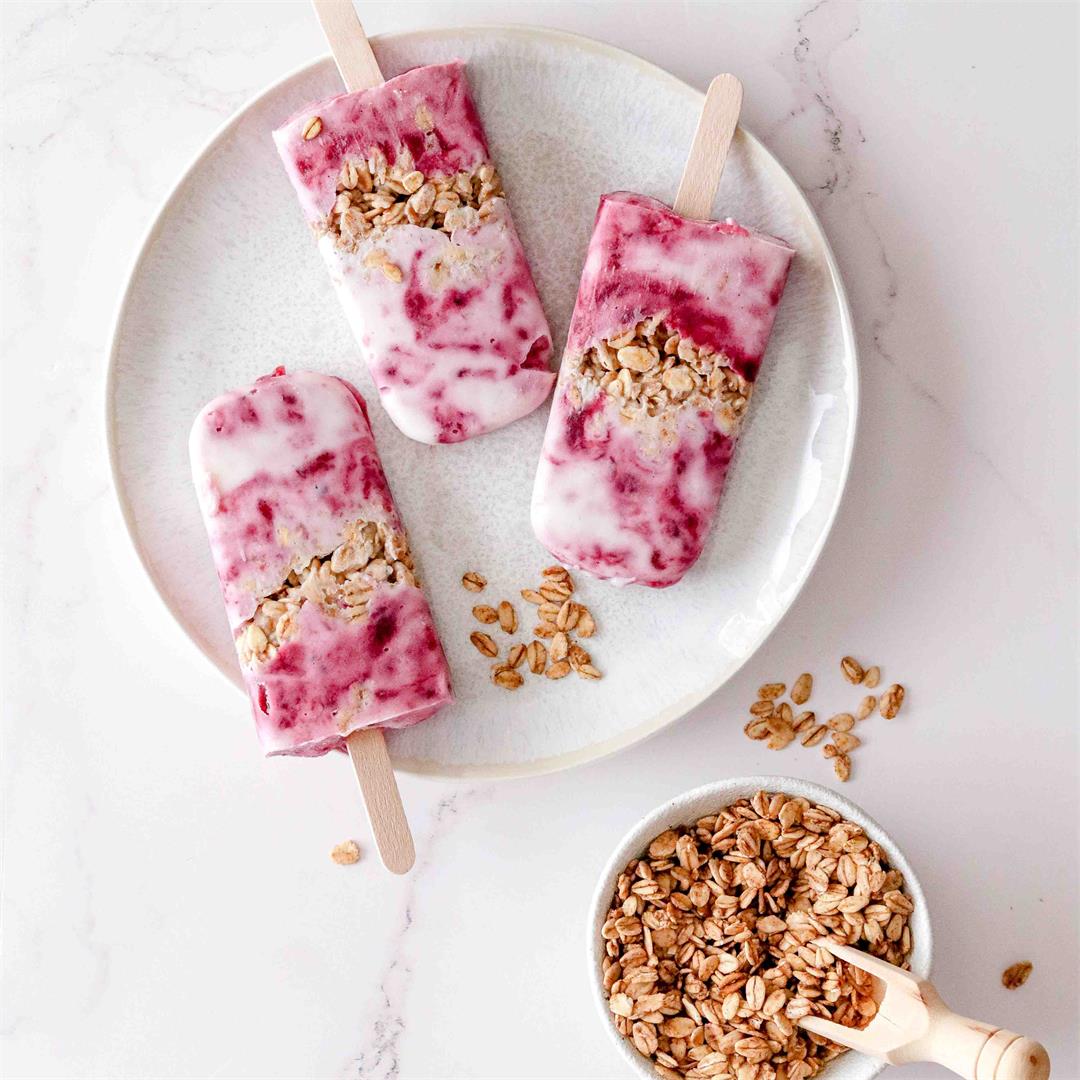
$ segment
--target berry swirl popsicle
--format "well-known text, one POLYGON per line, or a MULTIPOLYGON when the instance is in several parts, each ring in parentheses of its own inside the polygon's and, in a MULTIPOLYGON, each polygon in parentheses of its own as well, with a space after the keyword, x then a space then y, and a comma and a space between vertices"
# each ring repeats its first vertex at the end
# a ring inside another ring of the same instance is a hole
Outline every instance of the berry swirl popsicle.
MULTIPOLYGON (((718 503, 738 432, 765 351, 794 252, 786 243, 727 221, 701 220, 646 196, 618 192, 602 197, 587 254, 534 486, 531 513, 535 535, 561 563, 618 583, 663 587, 677 583, 700 556, 718 503)), ((732 86, 738 91, 726 139, 734 132, 742 88, 732 76, 719 76, 712 87, 678 199, 707 216, 727 148, 717 149, 715 133, 706 122, 719 91, 732 86), (688 198, 682 191, 699 167, 713 174, 688 198)))
POLYGON ((311 104, 273 133, 277 148, 307 219, 317 233, 320 250, 388 414, 404 434, 423 443, 454 443, 497 429, 533 411, 547 398, 556 377, 547 367, 551 349, 550 332, 466 80, 461 60, 413 69, 382 84, 311 104))
POLYGON ((228 393, 207 404, 196 420, 189 439, 193 476, 261 745, 267 755, 317 755, 345 747, 347 737, 360 729, 405 727, 426 719, 452 698, 448 670, 428 605, 416 580, 408 541, 380 463, 362 397, 342 379, 308 372, 285 373, 282 368, 246 389, 228 393))

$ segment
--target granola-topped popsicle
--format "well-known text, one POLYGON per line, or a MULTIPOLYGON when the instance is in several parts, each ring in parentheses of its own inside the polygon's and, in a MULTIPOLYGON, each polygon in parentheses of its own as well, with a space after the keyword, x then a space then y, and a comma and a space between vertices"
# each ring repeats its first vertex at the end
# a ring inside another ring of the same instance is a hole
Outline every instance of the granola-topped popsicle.
POLYGON ((313 103, 274 132, 274 140, 305 215, 318 234, 318 245, 388 414, 403 433, 424 443, 455 443, 497 429, 533 411, 547 398, 556 376, 549 370, 550 332, 465 78, 464 63, 456 61, 413 69, 382 84, 313 103))
POLYGON ((733 76, 718 76, 710 88, 675 208, 641 195, 619 192, 602 197, 588 250, 533 491, 532 522, 537 537, 562 563, 614 582, 663 587, 677 583, 699 557, 716 509, 740 426, 768 340, 794 252, 786 243, 728 221, 706 221, 741 104, 741 86, 733 76))
POLYGON ((207 404, 194 423, 190 441, 193 475, 259 738, 266 754, 316 755, 345 747, 347 737, 361 729, 405 727, 420 722, 451 700, 449 673, 428 604, 416 580, 408 541, 381 466, 362 397, 344 380, 309 372, 286 374, 282 368, 246 389, 228 393, 207 404))
POLYGON ((739 428, 766 345, 794 251, 785 244, 728 222, 688 221, 658 201, 624 192, 602 198, 587 256, 534 487, 531 518, 537 538, 563 563, 616 582, 662 587, 678 582, 701 553, 722 489, 739 428))

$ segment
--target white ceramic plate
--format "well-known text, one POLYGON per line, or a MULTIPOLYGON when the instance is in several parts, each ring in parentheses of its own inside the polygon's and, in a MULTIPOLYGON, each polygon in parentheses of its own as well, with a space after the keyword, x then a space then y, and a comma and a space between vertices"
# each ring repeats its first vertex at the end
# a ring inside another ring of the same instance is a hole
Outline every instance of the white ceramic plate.
MULTIPOLYGON (((490 685, 487 666, 468 642, 474 595, 461 590, 460 574, 474 568, 489 577, 488 600, 517 598, 551 560, 531 535, 528 498, 547 409, 490 436, 455 446, 430 448, 407 440, 386 420, 269 136, 272 128, 308 102, 341 91, 339 75, 328 57, 285 78, 249 103, 212 138, 167 198, 136 259, 118 314, 111 355, 108 427, 115 484, 137 552, 166 604, 198 647, 235 684, 240 680, 187 467, 186 439, 191 422, 206 400, 281 365, 343 374, 368 396, 382 459, 409 530, 453 670, 457 702, 432 720, 390 737, 396 766, 427 774, 505 776, 567 767, 632 744, 670 723, 718 688, 751 656, 797 596, 824 543, 844 487, 854 436, 858 374, 850 315, 832 254, 810 207, 790 177, 761 144, 742 131, 735 140, 715 210, 790 241, 798 253, 713 534, 700 563, 670 590, 623 589, 582 581, 581 592, 600 623, 590 651, 606 676, 601 682, 531 680, 515 694, 490 685)), ((599 194, 622 187, 672 200, 702 102, 701 93, 630 54, 572 35, 540 30, 486 28, 411 33, 375 39, 375 50, 387 77, 419 64, 463 57, 558 344, 564 337, 599 194)), ((236 723, 246 723, 246 704, 237 696, 236 723)))
MULTIPOLYGON (((640 857, 650 841, 669 827, 694 822, 760 790, 779 791, 831 808, 859 826, 885 851, 891 866, 903 872, 906 892, 915 904, 910 923, 912 934, 911 970, 921 978, 929 978, 934 950, 930 916, 923 890, 913 869, 886 831, 859 807, 832 790, 804 780, 782 776, 733 777, 683 793, 649 813, 626 833, 604 867, 593 895, 586 930, 586 954, 590 987, 603 1025, 629 1069, 642 1080, 656 1080, 651 1065, 614 1029, 600 975, 605 948, 600 933, 619 875, 631 859, 640 857)), ((851 1051, 834 1060, 820 1073, 822 1080, 871 1080, 885 1069, 885 1062, 851 1051)))

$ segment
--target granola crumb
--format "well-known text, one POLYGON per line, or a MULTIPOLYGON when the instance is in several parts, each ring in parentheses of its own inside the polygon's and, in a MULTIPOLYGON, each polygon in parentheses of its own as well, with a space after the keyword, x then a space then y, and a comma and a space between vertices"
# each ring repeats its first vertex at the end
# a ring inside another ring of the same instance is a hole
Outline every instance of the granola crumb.
POLYGON ((1033 969, 1033 963, 1024 961, 1016 963, 1010 966, 1002 973, 1001 980, 1002 984, 1006 989, 1014 990, 1025 984, 1033 969))
POLYGON ((473 592, 481 592, 486 586, 488 580, 478 573, 473 571, 468 571, 462 577, 461 582, 464 588, 473 592))
POLYGON ((315 139, 322 132, 323 124, 320 116, 314 116, 307 121, 302 130, 302 136, 305 141, 309 141, 315 139))
POLYGON ((361 854, 359 846, 356 841, 349 839, 335 846, 331 851, 330 856, 333 862, 338 865, 351 865, 357 863, 360 859, 361 854))

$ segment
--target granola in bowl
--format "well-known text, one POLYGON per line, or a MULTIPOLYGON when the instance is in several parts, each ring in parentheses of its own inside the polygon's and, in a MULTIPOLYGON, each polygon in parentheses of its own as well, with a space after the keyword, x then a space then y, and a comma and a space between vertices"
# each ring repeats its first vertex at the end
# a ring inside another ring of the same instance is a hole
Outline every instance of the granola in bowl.
POLYGON ((691 1080, 707 1077, 735 1080, 807 1080, 828 1067, 828 1075, 868 1076, 869 1058, 839 1062, 843 1049, 798 1027, 801 1016, 817 1015, 860 1028, 877 1012, 869 978, 811 942, 820 936, 864 949, 893 963, 925 969, 929 954, 929 928, 918 883, 872 823, 838 796, 802 782, 761 777, 770 782, 754 791, 741 781, 725 782, 729 797, 693 793, 683 798, 685 818, 672 807, 645 820, 616 853, 594 901, 593 975, 608 1024, 639 1074, 691 1080))

